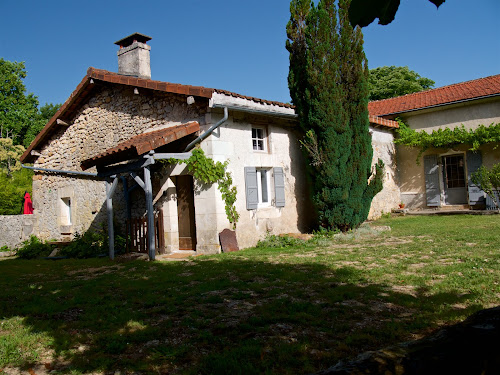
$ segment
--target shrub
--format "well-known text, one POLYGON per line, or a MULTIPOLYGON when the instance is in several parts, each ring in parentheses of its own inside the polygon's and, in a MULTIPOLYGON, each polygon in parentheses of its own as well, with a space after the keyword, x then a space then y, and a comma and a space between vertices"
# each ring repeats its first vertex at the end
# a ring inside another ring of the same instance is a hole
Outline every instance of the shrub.
POLYGON ((303 245, 306 241, 294 238, 287 235, 280 236, 272 235, 267 235, 263 240, 259 240, 256 246, 258 248, 284 248, 303 245))
POLYGON ((24 259, 32 259, 49 256, 53 249, 54 246, 42 241, 35 236, 31 235, 30 238, 22 243, 22 247, 17 250, 17 257, 24 259))
POLYGON ((9 246, 4 245, 5 246, 0 247, 0 252, 7 252, 12 250, 8 247, 9 246))
MULTIPOLYGON (((58 255, 70 258, 80 258, 78 259, 97 257, 108 253, 108 237, 106 231, 95 231, 89 230, 82 235, 78 233, 75 233, 74 238, 69 245, 61 249, 58 255)), ((115 254, 119 254, 124 252, 126 247, 126 239, 118 234, 115 234, 115 254)))
POLYGON ((500 209, 500 203, 498 200, 497 195, 500 190, 500 163, 496 163, 498 164, 493 165, 491 169, 486 168, 485 166, 481 166, 476 172, 472 174, 471 178, 473 183, 477 185, 491 197, 495 205, 500 209))
POLYGON ((74 236, 74 238, 69 245, 61 249, 58 255, 67 257, 72 258, 89 258, 96 257, 106 252, 106 248, 107 242, 106 243, 107 236, 101 233, 96 232, 92 231, 88 231, 82 235, 77 232, 74 236))

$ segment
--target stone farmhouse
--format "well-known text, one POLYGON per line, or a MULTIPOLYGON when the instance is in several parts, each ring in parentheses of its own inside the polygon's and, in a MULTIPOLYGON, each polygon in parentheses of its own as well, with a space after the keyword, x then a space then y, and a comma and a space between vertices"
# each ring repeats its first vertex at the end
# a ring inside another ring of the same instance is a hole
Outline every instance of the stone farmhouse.
MULTIPOLYGON (((168 165, 160 162, 171 155, 184 159, 195 144, 216 161, 226 161, 238 191, 236 206, 240 216, 236 232, 240 248, 252 246, 267 234, 307 232, 310 228, 311 212, 303 156, 298 141, 296 116, 291 105, 242 95, 224 90, 156 81, 151 79, 149 37, 136 33, 117 42, 119 73, 89 68, 79 85, 31 144, 22 157, 22 163, 33 163, 35 174, 33 180, 34 234, 45 239, 66 240, 91 228, 101 228, 107 221, 108 227, 124 229, 128 220, 127 230, 134 235, 141 231, 136 220, 147 217, 150 227, 155 226, 157 233, 149 232, 150 257, 154 258, 154 251, 166 252, 194 250, 198 253, 220 253, 219 232, 230 227, 221 196, 216 186, 206 186, 193 179, 184 164, 168 165), (159 237, 164 239, 159 247, 159 237)), ((373 200, 370 217, 375 218, 397 206, 400 202, 393 139, 397 122, 370 115, 370 129, 374 151, 374 160, 383 159, 386 166, 384 189, 373 200)))
MULTIPOLYGON (((430 208, 493 209, 493 202, 469 178, 483 164, 488 167, 500 162, 500 148, 497 142, 482 145, 477 153, 470 151, 470 145, 460 145, 452 148, 440 149, 427 149, 417 164, 418 149, 401 146, 397 147, 397 156, 399 187, 401 191, 401 201, 411 209, 430 208)), ((429 132, 447 127, 452 129, 463 124, 466 129, 474 129, 481 125, 487 126, 500 123, 500 75, 488 77, 442 87, 426 91, 369 103, 369 111, 371 115, 393 120, 399 116, 411 129, 429 132)))

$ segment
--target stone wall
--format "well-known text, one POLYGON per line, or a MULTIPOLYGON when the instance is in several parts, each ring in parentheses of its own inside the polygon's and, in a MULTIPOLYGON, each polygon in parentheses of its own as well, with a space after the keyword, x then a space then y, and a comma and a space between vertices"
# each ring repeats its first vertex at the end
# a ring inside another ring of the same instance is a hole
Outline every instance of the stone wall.
MULTIPOLYGON (((238 241, 241 247, 253 246, 268 233, 273 234, 309 231, 313 210, 310 202, 303 155, 300 149, 294 120, 273 116, 230 111, 228 120, 200 145, 207 155, 218 161, 229 161, 228 169, 238 190, 236 206, 241 216, 237 228, 238 241), (277 207, 274 203, 274 179, 270 174, 271 205, 253 210, 246 209, 245 167, 267 168, 272 174, 275 166, 283 169, 285 180, 285 207, 277 207), (252 146, 252 126, 263 127, 266 133, 266 151, 255 152, 252 146)), ((222 109, 209 109, 207 100, 198 98, 194 104, 188 105, 184 96, 141 89, 135 95, 132 87, 99 83, 93 94, 77 111, 68 127, 60 127, 41 150, 35 166, 45 168, 79 171, 81 161, 96 155, 138 134, 191 121, 198 121, 202 132, 222 118, 222 109)), ((42 239, 68 240, 77 233, 83 233, 90 228, 101 229, 106 222, 105 182, 93 178, 38 172, 34 175, 33 190, 34 213, 37 220, 35 231, 42 239)), ((205 186, 195 183, 195 212, 197 251, 204 253, 220 252, 218 233, 230 226, 225 214, 224 204, 217 186, 205 186)), ((374 200, 370 217, 375 218, 399 204, 399 191, 396 183, 393 140, 390 130, 373 129, 374 161, 381 157, 386 164, 387 179, 384 183, 384 189, 374 200)), ((156 165, 151 168, 153 177, 153 195, 156 208, 163 208, 168 251, 178 249, 178 237, 175 183, 166 176, 165 166, 156 165)), ((113 198, 115 223, 124 230, 126 211, 122 183, 120 182, 113 198)), ((145 215, 144 193, 140 187, 131 192, 133 218, 145 215)), ((172 176, 183 174, 187 171, 176 171, 172 176)), ((134 182, 129 178, 130 186, 134 182)))
POLYGON ((393 130, 381 128, 371 128, 372 137, 373 157, 372 164, 375 164, 379 159, 383 160, 385 165, 383 185, 383 189, 373 199, 369 213, 368 219, 373 220, 379 218, 383 213, 391 212, 392 208, 397 208, 401 201, 399 183, 399 177, 397 172, 396 153, 395 146, 393 142, 394 138, 393 130))
MULTIPOLYGON (((69 127, 60 127, 40 151, 40 155, 35 162, 35 167, 77 171, 81 171, 80 165, 81 161, 96 155, 138 134, 191 121, 198 121, 202 127, 206 124, 205 117, 207 102, 199 100, 188 106, 185 96, 156 92, 139 88, 139 94, 135 94, 132 87, 124 87, 116 85, 100 84, 93 94, 74 116, 69 127)), ((82 233, 91 227, 101 229, 106 222, 105 191, 105 182, 88 177, 78 177, 51 173, 37 172, 33 179, 33 196, 34 214, 38 219, 35 231, 42 239, 69 239, 77 232, 82 233)), ((126 215, 122 184, 119 183, 113 198, 115 222, 123 227, 126 215)), ((95 167, 88 171, 95 172, 95 167)))
POLYGON ((0 247, 6 246, 12 249, 20 246, 22 242, 28 239, 33 232, 35 217, 32 215, 0 215, 0 228, 2 228, 0 232, 0 247))
MULTIPOLYGON (((299 144, 294 122, 269 116, 260 116, 230 111, 228 121, 221 126, 216 133, 201 144, 207 155, 219 161, 229 161, 228 170, 232 175, 234 184, 238 188, 236 207, 240 217, 236 230, 238 242, 241 248, 253 246, 268 234, 293 233, 310 231, 312 209, 309 198, 304 159, 299 144), (245 167, 267 168, 270 173, 270 205, 252 210, 246 210, 245 167), (283 168, 285 180, 285 207, 276 207, 274 200, 274 182, 272 173, 275 166, 283 168), (266 151, 254 151, 252 144, 252 126, 264 127, 266 134, 266 151)), ((218 232, 230 227, 226 217, 222 200, 217 189, 204 191, 195 198, 197 203, 205 201, 203 211, 197 215, 197 230, 202 230, 216 223, 218 232)), ((220 113, 212 116, 221 116, 220 113)))

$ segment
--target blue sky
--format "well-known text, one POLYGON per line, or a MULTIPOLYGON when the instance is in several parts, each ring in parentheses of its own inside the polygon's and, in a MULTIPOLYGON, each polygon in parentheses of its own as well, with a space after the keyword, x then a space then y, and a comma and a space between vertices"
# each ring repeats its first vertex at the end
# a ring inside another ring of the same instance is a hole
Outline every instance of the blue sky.
MULTIPOLYGON (((41 103, 61 103, 65 101, 86 73, 89 66, 117 72, 116 41, 134 32, 150 35, 152 79, 224 89, 247 95, 286 102, 290 100, 287 86, 288 54, 285 48, 286 33, 285 29, 289 16, 289 0, 218 1, 194 0, 174 1, 170 0, 116 1, 52 1, 0 0, 0 57, 13 61, 25 61, 29 77, 25 81, 28 90, 38 96, 41 103)), ((436 87, 500 73, 500 32, 497 24, 500 14, 500 0, 448 0, 438 9, 426 0, 402 0, 395 22, 385 27, 375 23, 363 29, 365 37, 365 51, 371 68, 387 65, 408 66, 422 75, 436 81, 436 87)))

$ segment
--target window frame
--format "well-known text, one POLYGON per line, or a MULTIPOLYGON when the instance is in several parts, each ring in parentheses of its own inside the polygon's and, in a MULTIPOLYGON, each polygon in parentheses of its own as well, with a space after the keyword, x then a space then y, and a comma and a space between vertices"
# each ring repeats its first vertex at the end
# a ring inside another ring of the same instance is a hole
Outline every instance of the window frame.
POLYGON ((260 167, 256 168, 257 178, 258 202, 258 208, 266 207, 270 207, 273 199, 272 200, 271 179, 272 168, 260 167), (265 203, 263 200, 263 190, 262 171, 265 171, 265 185, 267 192, 267 200, 265 203))
POLYGON ((258 152, 267 153, 268 151, 268 134, 267 127, 262 125, 252 125, 251 128, 251 134, 252 148, 253 152, 258 152), (254 141, 258 142, 261 141, 262 143, 262 149, 254 148, 254 141), (260 130, 262 133, 262 137, 254 137, 254 130, 260 130))
POLYGON ((72 212, 71 197, 62 197, 61 199, 60 197, 61 205, 61 212, 60 216, 61 220, 61 225, 67 226, 71 226, 73 223, 72 212))

